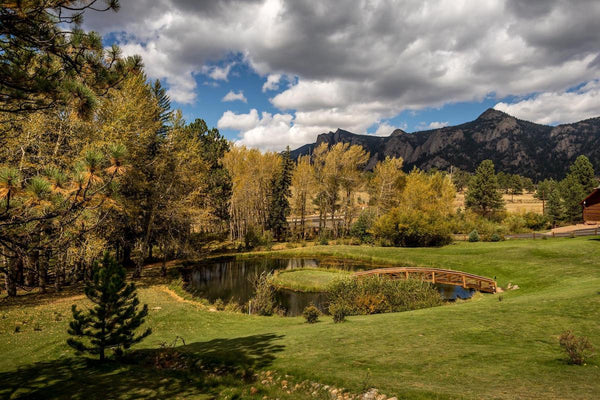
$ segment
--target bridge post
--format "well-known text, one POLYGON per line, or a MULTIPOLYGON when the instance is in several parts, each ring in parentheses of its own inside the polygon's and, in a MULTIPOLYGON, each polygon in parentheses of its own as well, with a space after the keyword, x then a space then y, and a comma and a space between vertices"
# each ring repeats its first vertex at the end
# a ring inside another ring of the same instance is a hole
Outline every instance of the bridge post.
POLYGON ((432 283, 434 284, 436 283, 435 272, 436 271, 432 271, 432 283))
POLYGON ((467 288, 466 283, 466 278, 463 274, 462 277, 462 287, 466 289, 467 288))

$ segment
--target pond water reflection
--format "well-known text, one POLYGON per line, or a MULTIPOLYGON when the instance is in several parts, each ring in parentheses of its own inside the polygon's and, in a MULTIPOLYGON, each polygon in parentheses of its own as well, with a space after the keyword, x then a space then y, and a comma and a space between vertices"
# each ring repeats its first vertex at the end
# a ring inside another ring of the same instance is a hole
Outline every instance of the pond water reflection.
MULTIPOLYGON (((184 280, 195 295, 205 298, 212 302, 220 298, 223 302, 235 301, 243 305, 253 296, 253 288, 249 278, 256 274, 278 270, 312 267, 333 267, 337 269, 352 270, 361 270, 373 268, 368 265, 345 260, 326 261, 310 258, 256 258, 252 259, 240 260, 231 259, 190 265, 183 272, 184 280)), ((312 303, 325 312, 327 307, 327 293, 305 293, 288 290, 279 290, 276 295, 279 306, 286 310, 286 314, 290 316, 300 315, 305 307, 312 303)), ((445 300, 453 300, 457 298, 466 299, 471 297, 475 291, 456 286, 446 285, 435 285, 445 300)))

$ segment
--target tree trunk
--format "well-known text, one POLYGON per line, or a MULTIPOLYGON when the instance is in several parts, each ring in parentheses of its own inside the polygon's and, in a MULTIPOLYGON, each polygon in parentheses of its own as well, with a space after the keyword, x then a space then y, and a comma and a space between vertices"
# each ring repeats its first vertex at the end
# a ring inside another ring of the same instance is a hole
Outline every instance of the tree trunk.
POLYGON ((306 238, 305 220, 306 216, 305 217, 306 211, 306 207, 305 203, 306 201, 305 199, 301 208, 301 223, 302 239, 305 240, 306 238))
POLYGON ((132 251, 132 247, 130 243, 127 243, 123 245, 122 250, 122 258, 121 262, 123 266, 128 267, 133 265, 134 264, 131 257, 132 251))
POLYGON ((542 203, 543 215, 545 215, 545 200, 546 199, 542 198, 542 203))
POLYGON ((10 258, 6 261, 6 266, 5 283, 8 297, 16 297, 17 293, 17 277, 19 260, 16 256, 15 258, 10 258))
POLYGON ((37 275, 38 251, 36 250, 31 252, 31 255, 27 257, 26 274, 26 285, 29 287, 36 287, 38 282, 37 275))
POLYGON ((38 261, 38 271, 39 283, 42 293, 46 293, 46 288, 48 281, 48 268, 50 256, 50 252, 48 250, 45 255, 44 253, 38 261))
POLYGON ((133 275, 133 278, 137 279, 141 278, 143 266, 146 254, 150 254, 149 249, 155 214, 155 208, 154 204, 151 208, 150 212, 146 226, 146 230, 142 245, 141 251, 138 259, 136 263, 136 269, 133 275))

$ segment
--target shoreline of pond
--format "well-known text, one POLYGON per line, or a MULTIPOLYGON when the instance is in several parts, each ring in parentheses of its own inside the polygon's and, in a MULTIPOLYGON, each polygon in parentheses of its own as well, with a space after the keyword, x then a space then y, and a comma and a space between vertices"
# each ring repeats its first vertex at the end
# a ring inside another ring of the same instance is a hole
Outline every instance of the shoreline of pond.
MULTIPOLYGON (((259 255, 255 257, 246 257, 242 259, 235 257, 223 257, 213 258, 199 262, 189 261, 183 263, 180 272, 187 291, 198 298, 205 298, 209 303, 228 304, 234 301, 242 306, 247 304, 254 294, 254 290, 249 279, 256 274, 308 269, 307 268, 345 271, 349 272, 365 270, 373 268, 373 264, 353 259, 342 259, 330 257, 266 257, 259 255)), ((285 316, 300 316, 305 307, 311 304, 315 305, 322 311, 326 312, 328 295, 326 291, 317 291, 307 292, 297 291, 292 288, 283 287, 276 291, 276 301, 279 308, 285 309, 285 316)), ((442 285, 434 285, 445 301, 452 301, 457 298, 468 299, 475 293, 471 290, 466 290, 456 286, 442 285)))

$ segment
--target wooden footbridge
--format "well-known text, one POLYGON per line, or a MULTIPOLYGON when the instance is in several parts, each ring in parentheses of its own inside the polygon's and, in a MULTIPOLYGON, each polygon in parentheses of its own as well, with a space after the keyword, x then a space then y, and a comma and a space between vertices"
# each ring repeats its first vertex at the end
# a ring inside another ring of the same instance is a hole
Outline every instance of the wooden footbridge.
POLYGON ((373 276, 387 276, 393 279, 415 279, 434 283, 460 286, 466 289, 474 289, 482 292, 495 293, 497 285, 494 279, 458 271, 444 269, 412 267, 389 267, 387 268, 380 268, 356 272, 354 275, 358 277, 373 276))

